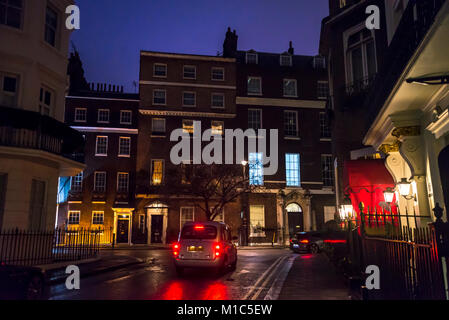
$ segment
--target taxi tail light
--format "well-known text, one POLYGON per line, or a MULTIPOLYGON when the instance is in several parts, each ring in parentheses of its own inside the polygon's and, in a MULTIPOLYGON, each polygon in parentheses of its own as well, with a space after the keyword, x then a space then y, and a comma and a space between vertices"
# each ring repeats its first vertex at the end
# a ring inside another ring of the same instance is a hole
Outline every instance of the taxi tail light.
POLYGON ((180 244, 178 243, 174 243, 173 246, 173 255, 176 259, 179 255, 180 247, 180 244))
POLYGON ((214 243, 214 258, 220 257, 222 253, 222 247, 220 243, 216 243, 215 245, 214 243))
POLYGON ((300 243, 306 244, 309 243, 309 240, 305 239, 304 240, 300 240, 300 243))

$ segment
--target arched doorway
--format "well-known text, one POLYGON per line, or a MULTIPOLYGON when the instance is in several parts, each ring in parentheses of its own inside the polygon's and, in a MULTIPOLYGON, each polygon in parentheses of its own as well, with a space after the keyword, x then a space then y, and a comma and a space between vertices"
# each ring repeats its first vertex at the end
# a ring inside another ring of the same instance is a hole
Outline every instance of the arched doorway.
POLYGON ((166 239, 166 234, 168 211, 168 206, 158 201, 156 201, 146 207, 147 215, 148 240, 150 244, 154 243, 165 243, 166 239))
POLYGON ((440 174, 441 182, 443 191, 446 210, 449 210, 449 146, 446 146, 440 153, 438 158, 440 174))
POLYGON ((304 231, 304 226, 303 211, 300 205, 296 203, 290 203, 286 208, 287 213, 288 217, 288 221, 289 235, 291 236, 295 233, 297 232, 304 231))

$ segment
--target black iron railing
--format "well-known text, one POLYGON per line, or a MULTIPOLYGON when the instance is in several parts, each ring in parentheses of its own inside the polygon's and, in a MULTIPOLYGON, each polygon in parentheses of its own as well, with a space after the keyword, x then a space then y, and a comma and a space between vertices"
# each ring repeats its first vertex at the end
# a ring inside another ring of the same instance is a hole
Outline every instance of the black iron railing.
POLYGON ((31 231, 15 229, 2 231, 0 233, 0 263, 8 265, 37 265, 48 264, 60 261, 71 261, 91 258, 96 256, 103 241, 110 243, 111 232, 107 232, 104 228, 83 229, 83 228, 78 229, 58 228, 59 229, 48 231, 31 231))

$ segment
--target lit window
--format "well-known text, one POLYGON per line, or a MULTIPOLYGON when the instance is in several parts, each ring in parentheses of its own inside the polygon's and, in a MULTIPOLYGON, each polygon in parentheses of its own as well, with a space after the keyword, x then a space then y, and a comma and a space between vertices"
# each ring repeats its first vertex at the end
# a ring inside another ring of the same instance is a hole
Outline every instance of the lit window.
POLYGON ((184 66, 183 71, 183 75, 184 79, 196 79, 196 67, 194 66, 184 66))
POLYGON ((214 80, 219 81, 223 81, 224 79, 224 68, 212 68, 212 75, 211 79, 214 80))
POLYGON ((265 236, 264 230, 265 228, 265 217, 264 206, 262 205, 250 205, 250 237, 261 237, 265 236))
POLYGON ((329 86, 327 81, 318 81, 317 84, 317 95, 318 99, 327 99, 329 95, 329 86))
POLYGON ((246 55, 246 63, 249 64, 257 64, 258 62, 258 57, 257 53, 255 53, 247 52, 246 55))
POLYGON ((161 185, 163 180, 163 160, 152 160, 152 168, 151 181, 153 185, 161 185))
POLYGON ((327 124, 326 114, 323 112, 321 112, 319 116, 320 116, 320 130, 321 138, 331 138, 331 133, 329 128, 327 124))
POLYGON ((98 115, 97 122, 100 123, 109 123, 109 117, 110 113, 109 109, 99 109, 98 111, 98 115))
POLYGON ((117 192, 120 193, 127 193, 129 188, 129 174, 127 173, 119 172, 117 175, 117 192))
POLYGON ((165 135, 166 129, 166 121, 165 119, 157 118, 153 118, 152 121, 152 135, 165 135))
POLYGON ((193 107, 196 106, 196 93, 194 92, 183 92, 183 106, 193 107))
POLYGON ((82 172, 77 175, 72 177, 71 178, 71 189, 70 187, 71 192, 81 192, 82 190, 82 184, 83 176, 83 172, 82 172))
POLYGON ((224 122, 222 121, 211 121, 211 128, 212 134, 217 135, 223 135, 224 129, 224 122))
POLYGON ((283 66, 292 66, 292 56, 290 55, 281 55, 280 58, 280 65, 283 66))
POLYGON ((182 120, 182 125, 183 131, 187 133, 192 134, 194 133, 194 121, 192 120, 182 120))
POLYGON ((119 156, 126 156, 126 157, 130 156, 131 140, 131 138, 129 137, 120 137, 119 140, 119 156))
POLYGON ((285 155, 286 167, 286 185, 289 186, 300 186, 300 155, 298 154, 287 154, 285 155))
POLYGON ((249 168, 249 181, 250 185, 256 185, 260 186, 263 185, 263 168, 262 153, 250 153, 249 156, 249 162, 248 160, 249 168))
POLYGON ((262 128, 262 110, 258 109, 248 109, 248 128, 252 129, 257 130, 262 128))
POLYGON ((49 44, 53 46, 56 46, 56 40, 58 21, 58 15, 56 11, 51 8, 47 6, 46 10, 45 31, 45 41, 49 44))
POLYGON ((192 207, 181 207, 180 210, 180 229, 183 227, 186 222, 190 222, 194 221, 194 208, 192 207))
POLYGON ((103 225, 104 223, 104 211, 93 211, 92 214, 92 224, 95 225, 103 225))
POLYGON ((284 111, 284 132, 285 136, 292 137, 297 137, 298 135, 298 115, 297 111, 284 111))
POLYGON ((123 124, 131 124, 132 122, 132 111, 126 110, 121 110, 120 113, 120 123, 123 124))
POLYGON ((108 146, 108 137, 106 136, 97 136, 96 139, 96 156, 107 156, 108 146))
POLYGON ((100 193, 104 193, 106 190, 106 172, 95 172, 94 175, 94 191, 100 193))
POLYGON ((224 108, 224 98, 225 100, 224 94, 212 94, 212 108, 224 108))
POLYGON ((322 175, 323 181, 323 185, 326 186, 333 186, 334 184, 334 173, 333 166, 332 155, 322 155, 321 158, 322 175))
POLYGON ((54 96, 53 91, 47 88, 43 87, 40 89, 39 102, 39 113, 49 116, 51 115, 53 108, 53 104, 54 96))
POLYGON ((154 64, 153 67, 153 76, 158 77, 166 77, 167 75, 167 65, 163 64, 154 64))
POLYGON ((283 95, 286 97, 297 97, 297 80, 293 79, 284 79, 283 82, 283 95))
POLYGON ((85 108, 76 108, 75 111, 75 117, 74 121, 77 122, 86 122, 87 120, 87 109, 85 108))
POLYGON ((18 89, 19 77, 16 75, 8 74, 4 74, 0 73, 0 105, 11 107, 17 107, 18 97, 18 89))
POLYGON ((153 104, 156 105, 165 105, 166 103, 166 92, 165 90, 157 89, 153 91, 153 104))
POLYGON ((12 27, 19 29, 21 28, 22 14, 22 0, 0 0, 0 24, 6 25, 12 27))
POLYGON ((80 211, 70 211, 69 210, 68 219, 67 223, 70 225, 79 225, 80 221, 80 211))
POLYGON ((247 86, 247 93, 250 95, 258 95, 262 94, 262 90, 261 86, 262 80, 260 77, 248 77, 247 86))

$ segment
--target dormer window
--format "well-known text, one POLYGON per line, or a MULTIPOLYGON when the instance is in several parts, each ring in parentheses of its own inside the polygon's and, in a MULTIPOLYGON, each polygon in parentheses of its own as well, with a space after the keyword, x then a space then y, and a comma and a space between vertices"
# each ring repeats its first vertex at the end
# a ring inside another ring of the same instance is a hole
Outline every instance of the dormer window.
POLYGON ((280 58, 280 66, 292 66, 292 56, 290 55, 281 55, 280 58))
POLYGON ((258 64, 258 57, 257 53, 253 52, 247 52, 246 55, 246 63, 249 64, 258 64))

